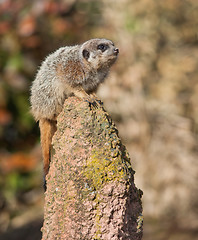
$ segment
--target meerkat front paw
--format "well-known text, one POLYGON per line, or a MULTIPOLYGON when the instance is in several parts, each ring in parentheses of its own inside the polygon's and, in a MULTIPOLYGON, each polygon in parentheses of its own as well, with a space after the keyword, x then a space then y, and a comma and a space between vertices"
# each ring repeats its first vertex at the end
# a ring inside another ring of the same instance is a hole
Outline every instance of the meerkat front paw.
POLYGON ((90 94, 87 93, 87 91, 86 93, 84 89, 80 88, 76 89, 73 90, 74 95, 85 101, 89 103, 90 107, 93 106, 95 108, 96 108, 98 103, 97 102, 97 97, 94 93, 90 94))
POLYGON ((97 102, 97 104, 102 105, 103 105, 103 103, 98 97, 95 93, 92 93, 90 94, 91 98, 95 99, 93 100, 97 102))
POLYGON ((89 103, 89 107, 92 108, 90 107, 97 108, 98 108, 98 104, 97 99, 93 98, 89 96, 89 98, 86 98, 85 101, 89 103))

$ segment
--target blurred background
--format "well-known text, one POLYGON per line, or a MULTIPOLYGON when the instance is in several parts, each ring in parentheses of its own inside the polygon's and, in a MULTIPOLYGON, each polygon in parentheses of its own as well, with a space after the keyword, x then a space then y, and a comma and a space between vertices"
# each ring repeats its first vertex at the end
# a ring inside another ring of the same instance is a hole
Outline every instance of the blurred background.
POLYGON ((144 228, 144 240, 183 240, 198 239, 198 83, 198 1, 192 0, 168 0, 164 1, 146 0, 64 0, 60 1, 46 0, 36 0, 32 1, 22 0, 0 0, 0 240, 20 239, 35 240, 41 239, 40 229, 42 225, 44 195, 42 185, 42 163, 38 125, 33 119, 29 112, 29 101, 30 87, 38 67, 47 54, 62 46, 80 43, 91 38, 102 37, 113 40, 120 51, 119 58, 106 82, 100 87, 98 94, 117 126, 121 138, 130 153, 132 165, 136 171, 135 178, 136 186, 143 190, 144 228))

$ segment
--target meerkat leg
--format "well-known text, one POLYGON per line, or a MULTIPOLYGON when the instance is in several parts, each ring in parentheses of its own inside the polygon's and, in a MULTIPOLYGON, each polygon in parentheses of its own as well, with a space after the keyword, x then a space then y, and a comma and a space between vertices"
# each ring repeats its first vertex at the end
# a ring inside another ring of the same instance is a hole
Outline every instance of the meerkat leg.
POLYGON ((85 91, 83 88, 76 88, 72 89, 72 91, 76 97, 79 97, 81 99, 89 99, 90 97, 90 95, 86 92, 85 91))
POLYGON ((97 101, 96 95, 90 94, 87 93, 84 89, 79 87, 80 88, 72 89, 72 91, 76 97, 80 97, 79 98, 89 102, 91 104, 92 104, 96 103, 96 99, 97 101))
POLYGON ((90 93, 90 96, 93 98, 97 99, 98 98, 95 92, 91 92, 93 93, 90 93))
POLYGON ((95 92, 91 92, 93 93, 90 93, 90 95, 94 100, 95 98, 96 103, 97 102, 99 106, 103 106, 103 102, 99 99, 95 92))
POLYGON ((50 161, 51 147, 52 138, 54 134, 55 133, 57 128, 56 127, 56 121, 52 120, 45 119, 41 119, 39 122, 40 131, 41 137, 41 143, 42 147, 43 161, 44 175, 46 176, 48 172, 49 168, 50 161))

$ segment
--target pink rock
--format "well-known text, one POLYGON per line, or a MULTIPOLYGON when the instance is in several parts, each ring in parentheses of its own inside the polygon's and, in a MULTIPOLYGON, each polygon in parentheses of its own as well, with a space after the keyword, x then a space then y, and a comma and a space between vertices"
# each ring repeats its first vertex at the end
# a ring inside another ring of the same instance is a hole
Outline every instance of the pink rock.
POLYGON ((53 144, 54 152, 47 178, 47 190, 45 194, 45 206, 43 230, 43 240, 65 239, 70 240, 96 239, 113 240, 138 240, 142 239, 142 211, 141 198, 142 192, 135 187, 134 182, 134 175, 128 154, 120 139, 116 128, 110 117, 99 103, 97 107, 73 97, 66 100, 63 111, 58 118, 58 126, 57 131, 53 139, 53 144))

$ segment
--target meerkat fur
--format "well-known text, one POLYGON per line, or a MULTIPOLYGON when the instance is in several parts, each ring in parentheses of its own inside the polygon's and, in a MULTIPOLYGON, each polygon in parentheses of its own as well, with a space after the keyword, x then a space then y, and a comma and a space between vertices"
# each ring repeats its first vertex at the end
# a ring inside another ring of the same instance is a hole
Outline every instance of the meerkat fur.
POLYGON ((80 45, 62 47, 48 56, 42 63, 32 84, 31 89, 31 95, 30 99, 31 105, 31 111, 36 121, 39 121, 39 123, 44 164, 44 174, 47 175, 49 169, 50 159, 50 154, 52 138, 56 130, 56 119, 63 107, 65 99, 72 95, 74 95, 85 100, 92 101, 96 98, 95 93, 100 83, 102 83, 108 75, 110 67, 113 65, 117 58, 119 51, 114 45, 112 41, 105 39, 92 39, 80 45))

